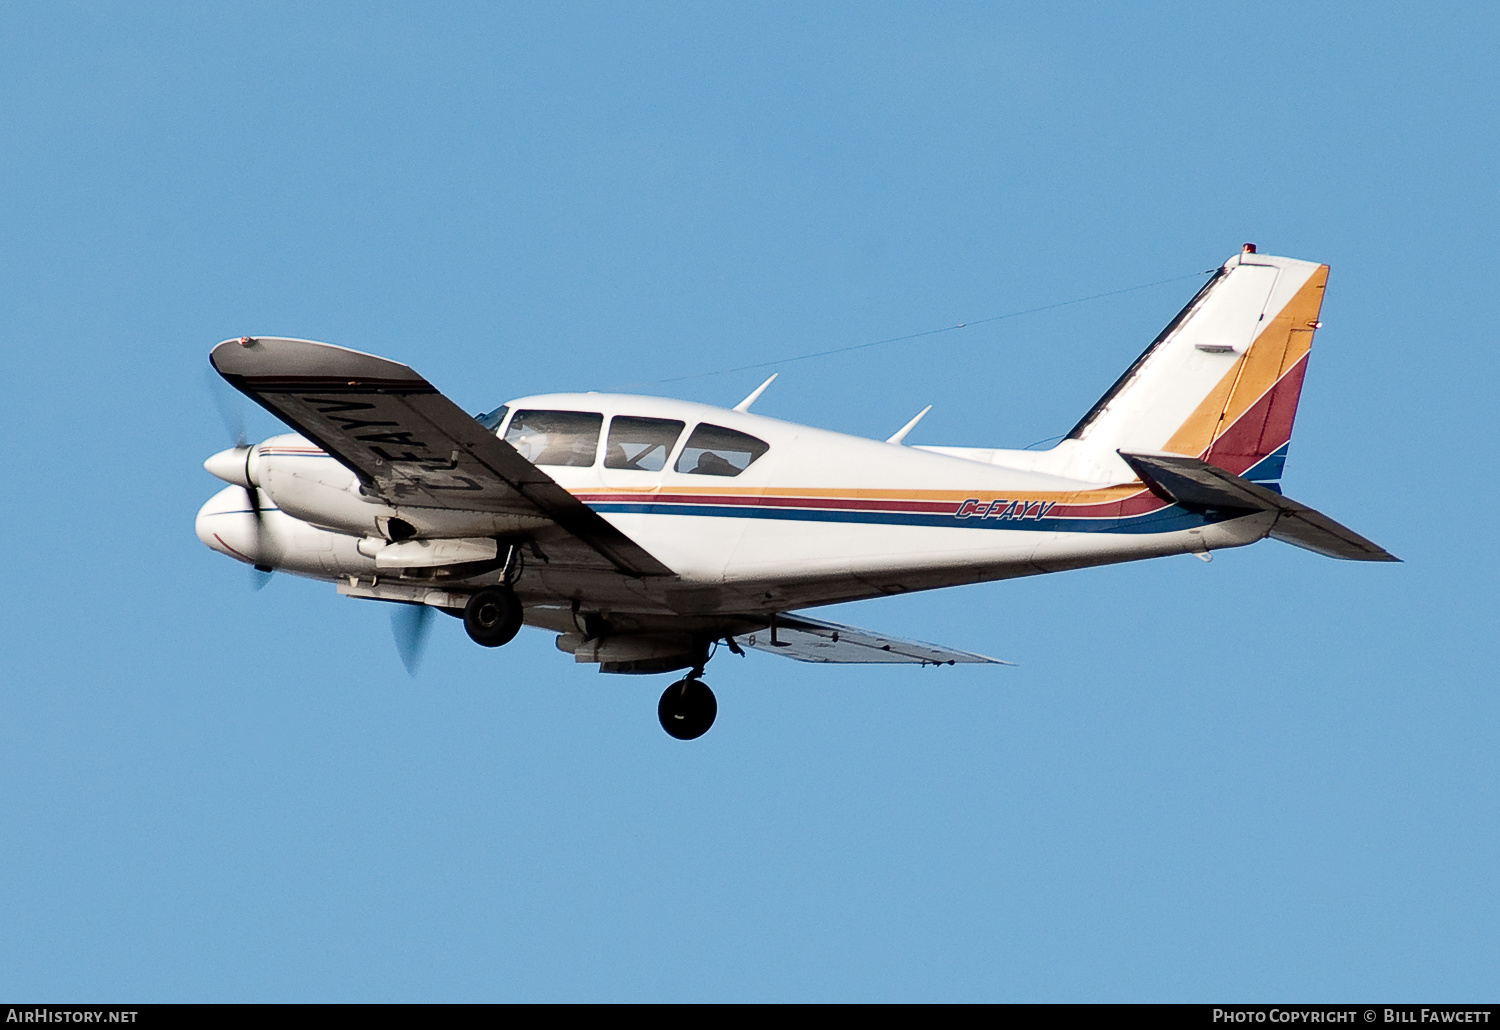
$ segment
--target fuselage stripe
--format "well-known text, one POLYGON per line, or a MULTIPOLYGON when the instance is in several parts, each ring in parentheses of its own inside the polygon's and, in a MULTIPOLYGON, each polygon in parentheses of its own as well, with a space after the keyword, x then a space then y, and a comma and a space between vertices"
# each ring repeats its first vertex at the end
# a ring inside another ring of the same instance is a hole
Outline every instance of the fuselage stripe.
POLYGON ((594 503, 588 506, 600 514, 632 514, 765 519, 792 521, 895 525, 935 528, 991 529, 1034 532, 1137 533, 1162 533, 1210 525, 1244 514, 1196 513, 1171 505, 1164 505, 1149 513, 1111 517, 1058 517, 1047 515, 1031 518, 959 518, 952 514, 942 515, 903 512, 773 508, 715 504, 594 503))

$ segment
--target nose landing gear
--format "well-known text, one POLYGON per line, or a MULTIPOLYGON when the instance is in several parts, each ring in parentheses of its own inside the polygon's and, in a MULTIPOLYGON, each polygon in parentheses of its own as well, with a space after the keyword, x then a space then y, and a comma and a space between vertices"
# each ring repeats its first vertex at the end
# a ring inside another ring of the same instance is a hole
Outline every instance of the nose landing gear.
POLYGON ((697 677, 702 674, 700 668, 694 670, 689 676, 669 686, 660 699, 658 713, 662 726, 669 735, 680 740, 691 740, 700 737, 712 727, 717 714, 717 701, 711 689, 697 677))

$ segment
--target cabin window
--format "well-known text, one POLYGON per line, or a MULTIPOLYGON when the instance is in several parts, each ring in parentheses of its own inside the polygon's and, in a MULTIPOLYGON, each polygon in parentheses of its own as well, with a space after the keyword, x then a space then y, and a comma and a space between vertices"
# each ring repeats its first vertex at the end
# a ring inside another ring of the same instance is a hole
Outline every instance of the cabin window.
POLYGON ((753 436, 730 429, 705 423, 697 426, 691 435, 675 465, 675 471, 696 474, 724 476, 737 476, 769 449, 769 445, 753 436))
POLYGON ((602 414, 566 411, 522 410, 517 412, 510 422, 505 438, 523 457, 537 465, 572 466, 588 467, 594 464, 603 418, 602 414))
POLYGON ((604 466, 610 469, 622 469, 654 472, 663 470, 672 449, 686 425, 683 421, 643 417, 616 416, 611 421, 605 453, 604 466))

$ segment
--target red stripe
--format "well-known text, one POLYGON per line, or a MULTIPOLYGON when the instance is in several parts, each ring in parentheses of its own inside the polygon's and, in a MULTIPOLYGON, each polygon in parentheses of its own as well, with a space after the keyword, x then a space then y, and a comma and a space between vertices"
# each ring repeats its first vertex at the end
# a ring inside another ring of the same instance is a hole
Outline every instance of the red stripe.
POLYGON ((1309 355, 1305 355, 1284 373, 1274 386, 1253 405, 1212 444, 1204 459, 1237 475, 1249 469, 1262 459, 1290 441, 1309 355))
POLYGON ((222 545, 235 555, 249 563, 254 564, 255 560, 239 551, 228 544, 223 539, 218 533, 214 533, 214 538, 219 541, 222 545))
POLYGON ((891 499, 804 498, 751 495, 699 495, 672 493, 610 494, 595 494, 582 493, 574 495, 583 501, 637 503, 703 504, 715 505, 912 512, 950 514, 958 508, 960 501, 906 501, 891 499))

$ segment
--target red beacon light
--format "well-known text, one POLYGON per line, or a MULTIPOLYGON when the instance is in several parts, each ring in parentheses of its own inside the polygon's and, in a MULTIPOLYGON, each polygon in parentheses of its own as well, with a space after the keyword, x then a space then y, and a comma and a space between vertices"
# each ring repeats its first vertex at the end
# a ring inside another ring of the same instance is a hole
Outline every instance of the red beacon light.
POLYGON ((1255 243, 1245 243, 1242 247, 1242 253, 1247 254, 1253 254, 1257 253, 1257 248, 1255 243))

